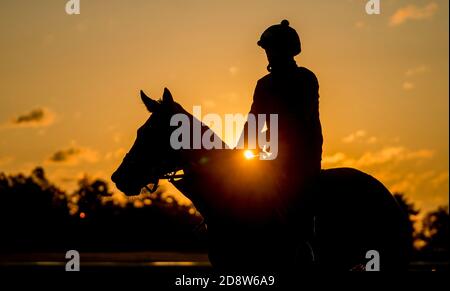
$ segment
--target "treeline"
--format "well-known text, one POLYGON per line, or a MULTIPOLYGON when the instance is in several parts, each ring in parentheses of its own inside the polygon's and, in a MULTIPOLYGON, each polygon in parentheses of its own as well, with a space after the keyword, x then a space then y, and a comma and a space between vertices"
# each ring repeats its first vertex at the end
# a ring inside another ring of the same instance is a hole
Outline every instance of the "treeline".
MULTIPOLYGON (((2 233, 0 241, 0 251, 25 250, 89 249, 95 251, 162 249, 206 249, 205 229, 200 215, 192 206, 180 205, 175 198, 164 197, 158 192, 128 200, 124 205, 113 199, 107 182, 102 180, 83 178, 78 181, 78 188, 69 194, 48 181, 43 168, 38 167, 28 176, 22 174, 14 175, 0 174, 0 228, 2 233)), ((394 194, 400 206, 409 214, 411 235, 415 238, 415 260, 435 260, 439 258, 448 258, 448 227, 449 217, 448 206, 443 206, 422 216, 419 209, 402 194, 394 194), (418 216, 423 217, 422 221, 418 221, 418 216)))
POLYGON ((45 250, 71 249, 99 251, 161 249, 194 249, 205 248, 205 233, 201 227, 202 217, 190 206, 180 205, 175 199, 156 193, 130 200, 124 205, 114 200, 106 182, 99 179, 91 180, 85 177, 78 181, 78 187, 73 193, 66 193, 50 182, 42 168, 35 168, 29 176, 21 174, 13 175, 0 174, 0 228, 2 233, 0 241, 0 251, 45 250))
POLYGON ((398 193, 394 193, 394 196, 401 207, 408 215, 409 221, 409 229, 414 242, 414 252, 412 260, 419 261, 444 261, 448 263, 449 255, 449 210, 448 205, 444 206, 440 206, 435 210, 421 215, 421 210, 416 207, 415 203, 408 200, 404 194, 398 193), (418 217, 422 217, 421 221, 418 217))

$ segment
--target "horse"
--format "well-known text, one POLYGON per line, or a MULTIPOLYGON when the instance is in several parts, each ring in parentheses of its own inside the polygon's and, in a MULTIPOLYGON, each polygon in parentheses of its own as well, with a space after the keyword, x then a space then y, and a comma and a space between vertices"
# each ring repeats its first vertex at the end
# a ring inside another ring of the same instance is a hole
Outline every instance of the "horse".
MULTIPOLYGON (((151 116, 137 131, 136 140, 111 178, 119 190, 129 196, 138 195, 143 187, 153 184, 153 191, 157 187, 159 179, 173 177, 173 173, 183 172, 182 178, 170 180, 193 204, 202 215, 207 226, 209 258, 213 267, 228 269, 271 269, 298 268, 332 270, 365 270, 369 259, 377 255, 380 270, 401 270, 407 267, 411 244, 406 215, 387 188, 375 178, 356 169, 348 168, 322 169, 318 178, 309 187, 309 198, 298 209, 298 216, 285 217, 281 202, 285 185, 279 185, 271 173, 270 162, 257 159, 244 159, 242 150, 228 149, 221 139, 222 149, 212 149, 172 148, 170 141, 174 128, 169 121, 176 114, 185 114, 192 123, 196 119, 174 100, 169 90, 165 88, 161 100, 153 100, 141 91, 141 99, 151 116)), ((202 134, 210 128, 201 124, 202 134)))

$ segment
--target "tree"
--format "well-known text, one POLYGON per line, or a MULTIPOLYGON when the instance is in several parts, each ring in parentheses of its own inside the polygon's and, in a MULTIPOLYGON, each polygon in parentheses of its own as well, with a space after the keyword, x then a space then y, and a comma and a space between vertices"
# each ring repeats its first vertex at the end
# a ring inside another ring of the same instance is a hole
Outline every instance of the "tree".
POLYGON ((424 217, 423 222, 423 227, 420 235, 422 240, 424 240, 426 244, 423 251, 433 251, 440 252, 444 251, 448 252, 449 234, 449 213, 448 206, 441 206, 436 210, 429 213, 424 217))
POLYGON ((78 181, 79 187, 73 194, 73 196, 77 202, 78 210, 78 215, 82 218, 93 215, 102 207, 103 201, 102 197, 108 197, 113 194, 109 191, 108 182, 98 179, 92 181, 88 177, 84 177, 78 181))
POLYGON ((36 247, 34 242, 39 241, 44 245, 53 240, 52 233, 58 233, 67 224, 70 219, 65 192, 62 191, 48 181, 42 168, 38 167, 33 170, 30 176, 26 176, 22 174, 10 175, 0 174, 0 227, 2 230, 2 239, 0 244, 10 247, 22 247, 29 248, 36 247))
POLYGON ((413 243, 415 240, 416 242, 419 237, 419 233, 415 227, 415 225, 417 222, 417 217, 420 212, 420 209, 416 208, 415 204, 413 202, 409 202, 409 201, 403 193, 394 193, 393 195, 401 209, 407 214, 409 222, 408 225, 408 230, 410 234, 413 239, 413 243))

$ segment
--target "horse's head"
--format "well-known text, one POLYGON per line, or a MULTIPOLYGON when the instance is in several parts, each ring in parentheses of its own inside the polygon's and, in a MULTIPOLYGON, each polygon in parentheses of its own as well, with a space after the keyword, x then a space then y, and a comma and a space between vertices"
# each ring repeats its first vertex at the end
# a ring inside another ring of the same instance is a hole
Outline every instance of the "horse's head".
POLYGON ((140 193, 141 188, 150 183, 157 183, 159 177, 167 173, 177 170, 178 166, 177 162, 178 153, 170 146, 170 137, 172 130, 170 124, 170 120, 173 115, 177 113, 182 113, 185 111, 178 103, 174 102, 173 98, 169 90, 166 87, 161 100, 156 101, 148 97, 145 93, 141 91, 141 98, 148 111, 152 114, 148 119, 137 131, 137 136, 135 141, 129 152, 126 155, 118 169, 114 172, 111 178, 118 188, 127 195, 136 195, 140 193))

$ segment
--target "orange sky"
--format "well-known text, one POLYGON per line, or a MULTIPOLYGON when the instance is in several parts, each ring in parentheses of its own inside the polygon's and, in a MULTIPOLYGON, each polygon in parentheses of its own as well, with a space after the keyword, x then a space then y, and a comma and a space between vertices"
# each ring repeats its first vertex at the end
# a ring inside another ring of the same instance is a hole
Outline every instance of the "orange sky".
POLYGON ((303 51, 296 61, 315 72, 320 82, 321 116, 324 133, 324 167, 351 166, 375 175, 393 191, 403 191, 425 211, 448 202, 448 16, 448 1, 428 0, 421 1, 381 0, 381 15, 367 15, 364 10, 365 0, 280 1, 258 0, 237 1, 175 0, 157 1, 81 0, 81 14, 70 16, 64 12, 65 1, 42 1, 6 0, 0 2, 0 132, 0 171, 13 172, 28 171, 37 165, 43 165, 56 183, 68 189, 74 187, 74 181, 84 173, 105 178, 109 177, 133 142, 136 130, 148 116, 138 97, 139 89, 143 89, 155 98, 160 98, 164 86, 169 87, 177 101, 190 111, 193 105, 202 105, 203 113, 248 113, 256 81, 267 73, 265 54, 256 44, 259 35, 266 27, 286 18, 299 33, 303 43, 303 51))

